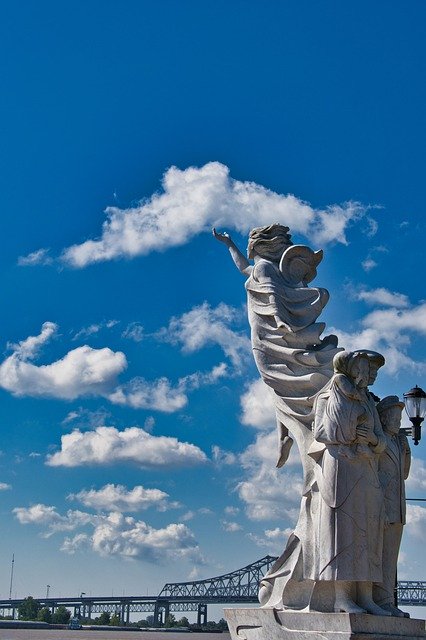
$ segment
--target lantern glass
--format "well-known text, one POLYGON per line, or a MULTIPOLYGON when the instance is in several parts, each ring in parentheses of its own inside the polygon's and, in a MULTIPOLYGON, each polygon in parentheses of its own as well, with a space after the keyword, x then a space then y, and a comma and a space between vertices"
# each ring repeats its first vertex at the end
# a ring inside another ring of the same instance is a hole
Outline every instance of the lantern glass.
POLYGON ((409 418, 424 418, 426 414, 426 395, 424 391, 420 388, 416 386, 408 392, 404 394, 404 401, 407 414, 409 418))

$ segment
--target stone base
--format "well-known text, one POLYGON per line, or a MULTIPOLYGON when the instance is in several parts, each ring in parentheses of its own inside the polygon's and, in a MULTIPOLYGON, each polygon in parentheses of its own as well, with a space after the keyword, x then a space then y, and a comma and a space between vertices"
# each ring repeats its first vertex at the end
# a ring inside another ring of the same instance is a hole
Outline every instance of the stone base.
POLYGON ((425 621, 423 620, 394 617, 377 616, 369 614, 357 614, 280 611, 269 609, 254 608, 224 609, 232 640, 426 640, 425 621))

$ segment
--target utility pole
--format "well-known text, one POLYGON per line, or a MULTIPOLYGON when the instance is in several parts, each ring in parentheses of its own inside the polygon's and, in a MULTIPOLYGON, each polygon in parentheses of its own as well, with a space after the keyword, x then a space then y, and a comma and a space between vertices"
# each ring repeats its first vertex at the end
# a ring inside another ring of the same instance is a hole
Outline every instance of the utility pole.
POLYGON ((46 587, 46 599, 48 599, 49 595, 50 584, 49 586, 49 583, 46 587))
POLYGON ((14 571, 14 553, 12 556, 11 568, 10 585, 9 596, 9 600, 13 599, 12 598, 13 577, 14 571))

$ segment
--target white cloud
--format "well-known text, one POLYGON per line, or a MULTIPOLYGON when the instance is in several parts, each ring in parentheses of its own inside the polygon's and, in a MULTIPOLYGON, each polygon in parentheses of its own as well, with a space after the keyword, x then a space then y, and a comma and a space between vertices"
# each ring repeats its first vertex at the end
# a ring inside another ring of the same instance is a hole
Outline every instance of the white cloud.
POLYGON ((18 259, 18 266, 24 266, 47 265, 53 262, 52 258, 48 255, 49 253, 49 249, 43 248, 36 251, 32 252, 25 256, 20 256, 18 259))
POLYGON ((233 516, 237 515, 240 511, 241 510, 237 507, 232 506, 228 506, 224 508, 224 513, 228 515, 233 516))
POLYGON ((253 182, 243 182, 230 178, 228 167, 218 162, 210 162, 200 168, 190 167, 184 170, 172 167, 165 172, 162 184, 163 192, 155 194, 135 207, 126 209, 111 206, 106 209, 107 218, 103 225, 100 239, 86 241, 68 248, 63 252, 62 260, 75 267, 83 267, 91 263, 123 257, 132 257, 166 249, 184 244, 199 233, 208 231, 214 226, 231 228, 246 234, 251 227, 279 222, 289 226, 293 231, 314 239, 320 245, 332 241, 347 242, 345 233, 348 225, 364 216, 367 209, 358 203, 350 202, 340 205, 332 205, 323 210, 315 209, 305 202, 292 195, 281 195, 253 182))
POLYGON ((145 468, 153 468, 173 466, 189 466, 206 462, 207 458, 203 451, 193 444, 181 442, 173 437, 160 436, 156 437, 138 427, 133 427, 120 431, 113 427, 102 426, 93 431, 83 432, 76 430, 61 437, 62 446, 60 451, 48 456, 46 464, 54 466, 74 467, 88 465, 108 465, 116 463, 129 462, 136 463, 145 468))
POLYGON ((222 449, 216 445, 212 445, 212 458, 216 464, 220 466, 225 465, 233 465, 236 463, 237 457, 234 453, 222 449))
POLYGON ((133 489, 129 490, 123 485, 116 485, 109 483, 97 490, 93 489, 88 490, 84 489, 77 493, 68 495, 66 499, 78 501, 87 507, 92 508, 98 511, 103 510, 110 511, 133 512, 139 511, 154 507, 160 511, 164 511, 179 506, 177 502, 170 502, 168 494, 158 489, 146 489, 140 485, 134 487, 133 489))
POLYGON ((82 512, 69 510, 65 516, 60 515, 55 507, 38 504, 28 508, 17 508, 13 510, 16 517, 21 524, 35 524, 46 529, 42 536, 49 537, 54 533, 92 527, 92 532, 80 532, 71 538, 67 537, 62 543, 61 550, 71 554, 84 547, 89 549, 104 557, 118 556, 123 558, 144 560, 160 564, 169 561, 180 561, 185 559, 201 565, 204 561, 197 543, 190 529, 182 524, 170 524, 163 528, 156 529, 144 522, 114 511, 107 514, 94 515, 82 512))
POLYGON ((231 521, 222 520, 221 523, 222 529, 227 532, 234 533, 242 530, 242 526, 236 522, 235 521, 231 522, 231 521))
POLYGON ((400 308, 381 309, 373 311, 365 316, 361 322, 361 328, 352 332, 346 332, 336 328, 330 328, 330 331, 337 334, 339 338, 339 344, 348 350, 365 349, 375 350, 383 354, 386 360, 385 371, 390 374, 396 374, 403 369, 410 370, 419 374, 426 372, 426 363, 413 360, 407 353, 409 347, 411 343, 411 334, 426 335, 426 303, 422 301, 419 305, 400 308))
POLYGON ((361 264, 364 270, 367 272, 371 271, 373 268, 377 267, 377 262, 375 261, 371 258, 366 258, 361 264))
POLYGON ((266 548, 271 554, 278 555, 280 554, 285 546, 287 540, 293 531, 291 528, 281 529, 277 527, 273 529, 266 529, 262 535, 253 534, 253 533, 248 534, 248 537, 254 541, 259 547, 266 548))
POLYGON ((170 381, 164 377, 150 382, 141 377, 137 377, 125 384, 118 387, 107 397, 113 404, 160 411, 168 413, 171 413, 181 409, 187 404, 188 399, 184 389, 179 384, 174 388, 170 381))
POLYGON ((77 340, 82 338, 86 338, 99 332, 103 329, 108 329, 112 328, 120 322, 116 320, 110 320, 108 321, 103 321, 99 323, 94 323, 88 326, 89 327, 84 327, 74 335, 73 340, 77 340))
POLYGON ((136 322, 131 322, 122 333, 122 337, 128 339, 132 340, 136 342, 141 342, 144 338, 144 328, 140 323, 136 322))
POLYGON ((190 510, 180 516, 179 520, 183 522, 187 522, 193 519, 195 516, 196 515, 194 511, 190 510))
POLYGON ((246 473, 246 479, 238 484, 237 489, 240 499, 245 503, 247 516, 253 520, 266 520, 287 518, 290 524, 297 518, 302 491, 302 477, 301 470, 295 467, 293 461, 299 463, 298 454, 292 454, 293 460, 287 461, 285 469, 275 469, 278 451, 276 433, 270 433, 259 433, 255 442, 246 449, 240 456, 240 461, 246 473))
POLYGON ((406 482, 406 489, 407 497, 412 498, 423 498, 426 492, 426 463, 421 458, 412 457, 411 463, 410 474, 406 482))
POLYGON ((231 330, 230 325, 242 318, 242 312, 221 302, 216 308, 211 308, 208 302, 203 303, 178 317, 172 317, 168 327, 161 329, 156 336, 167 342, 181 345, 183 353, 191 353, 199 350, 209 345, 218 345, 235 366, 240 367, 243 361, 247 361, 251 353, 251 344, 247 335, 231 330))
POLYGON ((242 424, 256 427, 262 429, 270 429, 276 424, 276 420, 274 398, 274 391, 269 387, 260 378, 252 382, 247 385, 245 393, 241 396, 240 400, 242 411, 241 420, 242 424))
POLYGON ((426 508, 421 506, 408 504, 407 507, 407 515, 406 520, 407 522, 405 532, 419 539, 424 540, 424 533, 426 525, 426 508))
POLYGON ((127 366, 126 356, 121 352, 113 352, 110 348, 94 349, 88 346, 82 346, 70 351, 62 358, 50 364, 44 365, 36 365, 29 361, 36 357, 40 349, 57 331, 57 325, 50 322, 45 322, 39 335, 30 337, 16 345, 12 345, 13 353, 0 364, 0 386, 15 395, 20 396, 35 396, 52 397, 71 400, 83 396, 106 394, 115 383, 117 377, 127 366))
POLYGON ((192 532, 183 524, 172 524, 160 529, 156 529, 144 522, 135 520, 118 513, 111 513, 106 519, 95 528, 90 542, 93 550, 102 556, 119 556, 131 559, 137 559, 149 561, 156 563, 164 563, 171 560, 176 561, 188 559, 196 563, 202 563, 203 561, 200 551, 192 532))
POLYGON ((8 347, 13 350, 14 354, 23 361, 30 360, 34 358, 38 355, 40 350, 57 332, 58 328, 57 324, 50 322, 45 322, 42 326, 40 334, 34 336, 30 336, 24 340, 21 341, 17 344, 9 343, 8 347))
POLYGON ((9 490, 12 488, 10 484, 4 482, 0 482, 0 491, 9 490))
POLYGON ((200 508, 195 511, 191 510, 189 510, 185 513, 179 518, 180 521, 185 522, 189 521, 193 519, 197 516, 199 515, 204 516, 209 516, 214 515, 214 513, 211 509, 207 508, 203 507, 205 508, 200 508))
POLYGON ((71 531, 94 522, 96 516, 77 510, 68 510, 65 516, 60 515, 57 511, 55 507, 38 503, 28 508, 18 507, 13 509, 14 515, 21 524, 32 524, 44 527, 46 531, 42 536, 49 537, 53 534, 60 531, 71 531))
POLYGON ((135 377, 127 383, 117 387, 107 396, 110 402, 120 405, 153 410, 170 413, 180 410, 188 403, 187 393, 203 386, 214 384, 221 378, 227 375, 227 364, 221 363, 208 372, 196 372, 180 379, 174 387, 166 376, 152 381, 148 381, 141 377, 135 377))
POLYGON ((397 308, 404 308, 410 305, 408 297, 404 294, 390 291, 384 288, 371 289, 373 290, 362 289, 355 293, 355 299, 362 300, 369 304, 378 305, 389 306, 397 308))

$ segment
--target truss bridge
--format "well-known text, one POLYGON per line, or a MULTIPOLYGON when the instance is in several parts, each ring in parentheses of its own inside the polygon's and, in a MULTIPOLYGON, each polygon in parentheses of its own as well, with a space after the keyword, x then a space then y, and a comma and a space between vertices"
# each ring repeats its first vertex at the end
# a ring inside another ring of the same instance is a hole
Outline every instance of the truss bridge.
MULTIPOLYGON (((76 618, 90 619, 96 614, 106 612, 118 616, 122 626, 130 622, 130 613, 147 613, 153 615, 154 622, 153 626, 161 626, 170 612, 196 612, 198 625, 207 624, 207 604, 258 603, 257 596, 260 581, 276 560, 274 556, 268 555, 238 570, 213 578, 177 583, 166 583, 158 595, 148 596, 130 596, 104 597, 87 596, 83 593, 76 597, 63 597, 35 598, 41 607, 48 607, 53 613, 61 604, 71 610, 76 618)), ((397 588, 398 604, 408 606, 426 606, 426 581, 399 581, 397 588)), ((0 615, 17 617, 19 605, 23 603, 23 599, 0 600, 0 615)))

